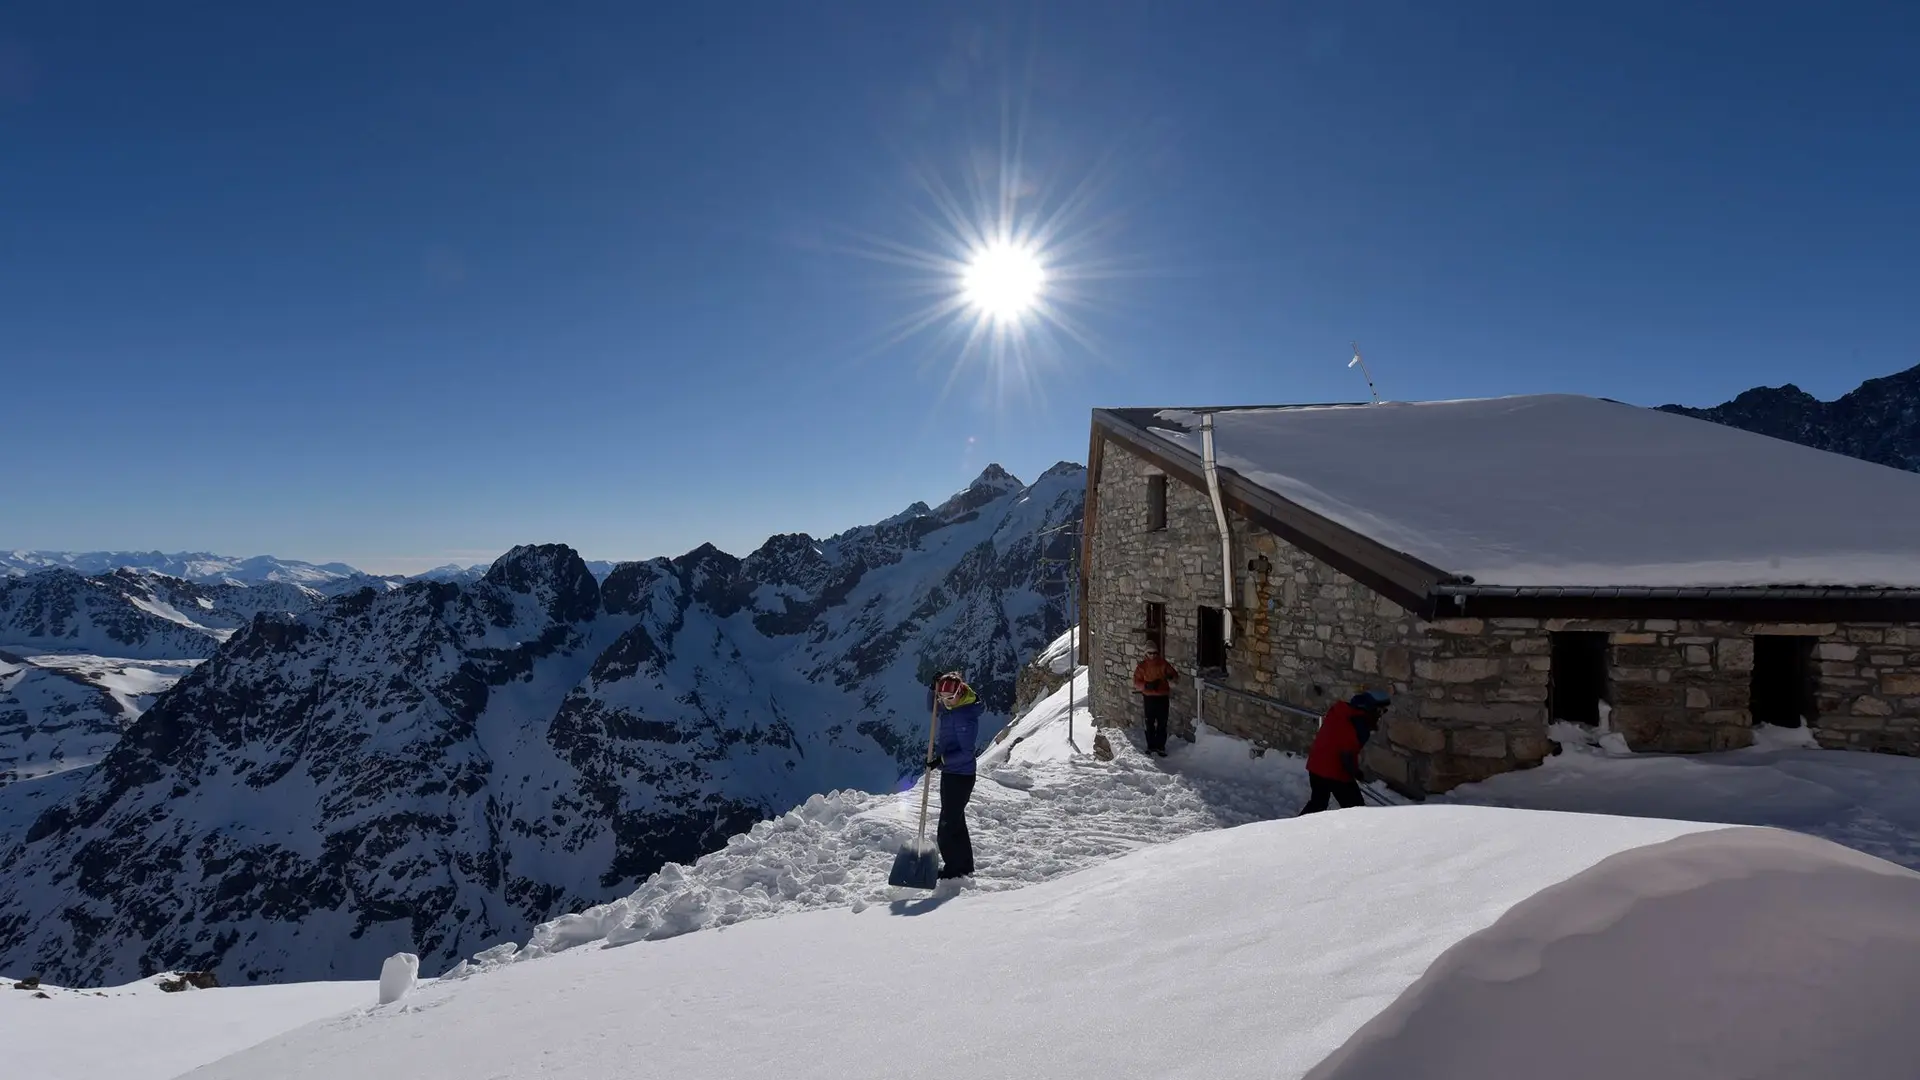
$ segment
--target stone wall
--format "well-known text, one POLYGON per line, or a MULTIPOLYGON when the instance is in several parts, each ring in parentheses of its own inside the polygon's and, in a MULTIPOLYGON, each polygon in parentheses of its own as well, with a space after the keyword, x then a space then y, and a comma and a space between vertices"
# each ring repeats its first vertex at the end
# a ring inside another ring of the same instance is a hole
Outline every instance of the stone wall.
POLYGON ((1818 706, 1815 734, 1822 746, 1920 755, 1920 626, 1860 623, 1806 627, 1760 627, 1754 632, 1807 633, 1822 638, 1815 653, 1819 664, 1818 706))
MULTIPOLYGON (((1682 752, 1735 748, 1752 743, 1749 697, 1757 633, 1818 638, 1817 738, 1823 746, 1920 753, 1920 627, 1859 624, 1771 625, 1655 619, 1624 620, 1452 619, 1426 621, 1290 544, 1230 513, 1236 571, 1235 638, 1223 672, 1200 673, 1215 681, 1316 712, 1362 688, 1389 690, 1397 699, 1386 726, 1368 747, 1367 764, 1401 791, 1418 796, 1538 763, 1553 750, 1547 732, 1553 632, 1593 630, 1609 634, 1609 700, 1613 725, 1635 750, 1682 752), (1244 569, 1262 559, 1264 573, 1244 569)), ((1174 731, 1192 737, 1199 607, 1222 607, 1219 537, 1206 492, 1174 479, 1168 480, 1166 529, 1148 531, 1148 463, 1110 442, 1103 451, 1087 575, 1092 709, 1099 724, 1134 728, 1140 721, 1130 676, 1144 649, 1147 602, 1164 603, 1166 656, 1187 676, 1171 703, 1174 731)), ((1204 708, 1208 724, 1261 747, 1304 752, 1317 724, 1257 702, 1209 692, 1204 708)))
MULTIPOLYGON (((1138 699, 1131 694, 1131 671, 1143 653, 1146 604, 1165 604, 1165 654, 1187 677, 1172 701, 1173 730, 1191 739, 1195 725, 1194 675, 1318 713, 1362 688, 1390 691, 1397 701, 1385 730, 1368 747, 1368 765, 1404 792, 1422 794, 1532 764, 1546 756, 1546 657, 1523 632, 1465 619, 1431 624, 1294 546, 1230 513, 1236 568, 1235 638, 1223 672, 1195 673, 1199 606, 1222 607, 1219 537, 1206 493, 1174 479, 1168 482, 1166 529, 1147 530, 1149 464, 1111 443, 1103 451, 1087 577, 1093 712, 1104 725, 1132 727, 1139 723, 1138 699), (1245 569, 1263 559, 1261 573, 1245 569)), ((1206 723, 1256 746, 1304 753, 1318 724, 1259 702, 1210 692, 1204 704, 1206 723)))

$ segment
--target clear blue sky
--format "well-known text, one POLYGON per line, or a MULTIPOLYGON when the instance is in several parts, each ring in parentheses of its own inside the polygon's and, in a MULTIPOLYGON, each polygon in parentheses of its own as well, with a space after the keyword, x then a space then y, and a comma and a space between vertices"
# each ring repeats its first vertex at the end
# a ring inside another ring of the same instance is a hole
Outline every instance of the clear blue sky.
POLYGON ((1920 361, 1920 5, 1448 4, 964 3, 104 3, 16 1, 0 13, 0 547, 197 549, 353 562, 380 571, 486 559, 514 542, 564 540, 592 558, 674 554, 709 540, 742 554, 774 531, 827 533, 950 493, 992 460, 1029 479, 1058 459, 1083 460, 1092 405, 1353 399, 1365 388, 1343 364, 1356 337, 1390 398, 1570 390, 1644 402, 1714 403, 1750 385, 1793 381, 1824 397, 1920 361), (928 174, 954 190, 1017 129, 1023 209, 1066 207, 1059 262, 1089 271, 1066 296, 1085 341, 1054 333, 1021 372, 995 368, 934 332, 893 344, 888 331, 929 304, 927 276, 873 256, 891 243, 937 249, 928 174))

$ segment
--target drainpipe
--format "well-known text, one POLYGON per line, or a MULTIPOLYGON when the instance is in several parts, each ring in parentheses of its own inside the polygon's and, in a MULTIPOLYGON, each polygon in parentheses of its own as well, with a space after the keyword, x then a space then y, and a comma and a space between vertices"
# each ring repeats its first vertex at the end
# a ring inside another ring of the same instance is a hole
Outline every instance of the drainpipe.
POLYGON ((1219 484, 1214 445, 1214 415, 1206 412, 1202 417, 1202 435, 1203 465, 1215 518, 1220 535, 1223 570, 1223 642, 1230 648, 1233 641, 1234 571, 1230 541, 1230 531, 1219 484))

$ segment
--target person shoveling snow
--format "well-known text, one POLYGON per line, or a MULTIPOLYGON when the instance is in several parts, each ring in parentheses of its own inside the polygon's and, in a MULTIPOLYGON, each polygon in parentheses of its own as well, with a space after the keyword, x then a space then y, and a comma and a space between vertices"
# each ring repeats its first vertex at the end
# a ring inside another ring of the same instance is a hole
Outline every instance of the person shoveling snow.
POLYGON ((940 881, 970 878, 974 870, 973 852, 964 812, 976 784, 978 724, 984 705, 958 672, 949 672, 937 678, 929 693, 931 719, 928 755, 921 785, 921 805, 918 838, 904 846, 897 855, 888 882, 893 887, 934 888, 940 881), (938 868, 924 841, 928 797, 933 771, 940 771, 940 813, 937 830, 938 868))
POLYGON ((1312 814, 1327 809, 1329 798, 1336 800, 1343 809, 1358 806, 1364 801, 1359 783, 1365 778, 1359 756, 1391 701, 1387 695, 1373 691, 1361 691, 1346 702, 1337 702, 1328 710, 1312 743, 1306 763, 1312 795, 1299 814, 1312 814))
POLYGON ((936 836, 942 864, 939 879, 971 878, 975 868, 971 839, 965 819, 965 809, 975 787, 978 728, 984 705, 958 673, 950 672, 937 679, 933 692, 940 724, 935 753, 928 761, 928 767, 940 769, 940 813, 936 836))

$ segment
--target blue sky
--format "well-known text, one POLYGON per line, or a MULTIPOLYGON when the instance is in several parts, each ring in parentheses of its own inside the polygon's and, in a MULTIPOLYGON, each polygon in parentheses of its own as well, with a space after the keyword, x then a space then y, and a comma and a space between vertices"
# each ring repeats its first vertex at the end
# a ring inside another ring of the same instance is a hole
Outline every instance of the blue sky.
POLYGON ((487 559, 516 541, 567 541, 592 558, 676 554, 707 540, 744 554, 772 531, 832 532, 953 491, 993 460, 1026 477, 1083 454, 1093 405, 1355 399, 1365 388, 1343 362, 1357 337, 1387 396, 1403 399, 1567 390, 1645 402, 1715 403, 1750 385, 1792 381, 1826 398, 1920 360, 1920 78, 1911 61, 1920 26, 1915 5, 1430 4, 934 3, 165 5, 26 1, 0 11, 0 547, 260 551, 396 571, 487 559), (996 364, 937 331, 895 342, 890 331, 940 299, 941 278, 876 257, 894 245, 943 254, 938 196, 983 175, 1058 224, 1055 297, 1079 334, 1033 334, 1025 362, 996 364), (1016 133, 1018 168, 996 168, 1016 133))

